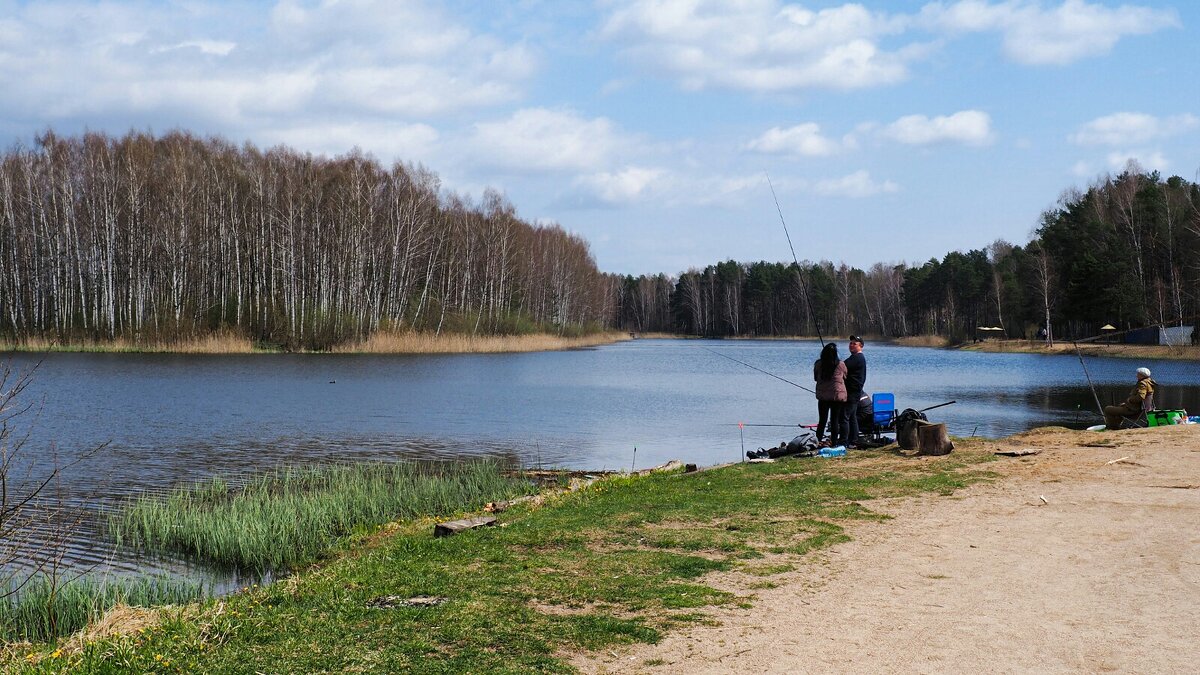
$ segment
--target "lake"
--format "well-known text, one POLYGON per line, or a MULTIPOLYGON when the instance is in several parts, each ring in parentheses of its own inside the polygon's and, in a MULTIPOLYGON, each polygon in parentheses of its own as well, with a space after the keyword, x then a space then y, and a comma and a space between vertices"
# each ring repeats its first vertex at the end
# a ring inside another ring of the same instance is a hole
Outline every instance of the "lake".
MULTIPOLYGON (((609 469, 643 468, 676 459, 704 465, 739 460, 742 450, 776 445, 795 434, 783 427, 746 427, 740 436, 737 423, 791 425, 816 422, 816 405, 812 394, 722 357, 728 356, 808 387, 819 346, 815 341, 639 340, 584 350, 500 355, 273 355, 19 354, 11 357, 14 369, 25 370, 42 361, 22 399, 36 408, 13 422, 29 437, 21 453, 39 471, 64 465, 65 501, 92 514, 69 550, 68 564, 124 571, 151 569, 188 570, 186 560, 142 560, 98 543, 98 515, 139 491, 157 492, 217 474, 232 477, 285 464, 494 456, 527 466, 609 469)), ((868 392, 893 391, 898 409, 957 403, 928 412, 931 421, 947 423, 952 435, 997 437, 1048 424, 1080 428, 1102 421, 1077 357, 998 354, 867 344, 868 392)), ((1138 366, 1149 366, 1161 388, 1156 407, 1200 410, 1200 365, 1194 362, 1089 358, 1085 361, 1103 404, 1125 399, 1138 366)))

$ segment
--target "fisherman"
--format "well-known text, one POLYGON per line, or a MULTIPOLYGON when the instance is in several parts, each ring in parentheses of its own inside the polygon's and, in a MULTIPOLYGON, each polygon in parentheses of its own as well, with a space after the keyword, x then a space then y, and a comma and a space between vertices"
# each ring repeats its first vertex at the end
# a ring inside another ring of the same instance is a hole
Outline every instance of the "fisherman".
POLYGON ((1109 405, 1104 408, 1105 421, 1107 429, 1113 430, 1120 429, 1124 419, 1131 417, 1137 418, 1141 415, 1147 402, 1148 397, 1152 397, 1156 384, 1151 378, 1151 373, 1148 368, 1142 367, 1136 370, 1137 382, 1126 401, 1119 405, 1109 405))
POLYGON ((868 393, 864 392, 859 400, 858 412, 858 416, 860 432, 865 432, 874 428, 874 407, 872 395, 868 393))
POLYGON ((863 395, 867 372, 866 360, 862 353, 864 343, 862 338, 851 334, 848 347, 851 354, 844 362, 847 369, 845 380, 845 386, 847 394, 847 403, 843 408, 843 416, 847 425, 846 444, 848 449, 856 448, 859 442, 859 430, 858 412, 859 402, 863 395))

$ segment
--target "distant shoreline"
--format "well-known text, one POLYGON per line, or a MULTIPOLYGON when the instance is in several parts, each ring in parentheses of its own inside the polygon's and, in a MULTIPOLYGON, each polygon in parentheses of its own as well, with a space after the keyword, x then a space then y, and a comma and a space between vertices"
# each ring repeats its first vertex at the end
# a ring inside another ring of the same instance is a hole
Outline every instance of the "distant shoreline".
MULTIPOLYGON (((1156 345, 1116 344, 1091 342, 1078 344, 1079 354, 1090 357, 1107 357, 1131 359, 1143 358, 1173 360, 1200 360, 1200 346, 1190 345, 1176 346, 1156 345)), ((1033 342, 1025 340, 986 340, 975 343, 968 343, 958 346, 958 350, 994 353, 1017 353, 1059 355, 1075 355, 1076 344, 1069 341, 1056 341, 1053 346, 1040 342, 1033 342)))
POLYGON ((568 350, 615 343, 631 339, 627 332, 608 332, 572 337, 541 333, 521 335, 481 335, 414 333, 376 333, 363 342, 341 344, 327 351, 291 350, 257 344, 248 338, 232 334, 217 334, 173 342, 141 343, 124 340, 61 343, 40 338, 18 343, 0 342, 0 353, 131 353, 154 354, 207 354, 212 355, 297 353, 318 354, 438 354, 515 353, 568 350))
MULTIPOLYGON (((1056 355, 1075 355, 1075 343, 1068 340, 1056 341, 1052 347, 1043 342, 1020 339, 1010 340, 988 340, 955 344, 948 338, 936 335, 920 335, 891 338, 867 335, 866 343, 891 344, 899 346, 956 350, 989 353, 1014 353, 1056 355)), ((1133 359, 1143 358, 1173 360, 1200 360, 1200 346, 1190 345, 1174 346, 1089 342, 1078 344, 1079 353, 1089 357, 1107 357, 1133 359)), ((733 340, 818 340, 817 336, 737 336, 711 337, 680 335, 661 333, 636 334, 637 338, 656 339, 710 339, 733 340)), ((827 341, 841 342, 846 338, 840 335, 837 339, 828 337, 827 341)))

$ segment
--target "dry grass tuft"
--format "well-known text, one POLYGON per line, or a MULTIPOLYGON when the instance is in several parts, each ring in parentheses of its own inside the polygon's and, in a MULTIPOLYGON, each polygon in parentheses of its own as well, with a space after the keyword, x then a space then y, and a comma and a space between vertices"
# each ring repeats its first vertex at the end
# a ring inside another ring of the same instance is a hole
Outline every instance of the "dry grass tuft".
POLYGON ((153 609, 123 605, 116 605, 100 618, 81 631, 70 638, 67 645, 68 651, 73 647, 77 649, 88 643, 116 636, 130 635, 157 624, 160 620, 161 609, 153 609))
POLYGON ((607 344, 630 339, 626 333, 603 333, 575 338, 564 337, 546 334, 506 336, 492 336, 449 334, 438 335, 418 332, 377 332, 363 342, 341 345, 331 350, 338 353, 432 354, 473 353, 507 353, 563 350, 607 344))

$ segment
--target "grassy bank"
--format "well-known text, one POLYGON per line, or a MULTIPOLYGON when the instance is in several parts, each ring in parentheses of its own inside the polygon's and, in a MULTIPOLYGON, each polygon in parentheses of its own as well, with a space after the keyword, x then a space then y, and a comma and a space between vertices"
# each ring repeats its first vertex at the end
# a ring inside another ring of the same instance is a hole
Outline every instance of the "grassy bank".
MULTIPOLYGON (((475 335, 451 333, 377 332, 365 341, 339 344, 328 351, 339 353, 424 354, 477 353, 510 353, 561 350, 587 347, 627 340, 630 335, 620 332, 608 332, 574 336, 539 333, 516 335, 475 335)), ((288 351, 276 345, 257 343, 246 337, 231 333, 220 333, 174 341, 133 341, 121 338, 105 341, 60 342, 41 338, 30 338, 17 342, 0 340, 0 352, 80 352, 135 353, 224 354, 281 353, 288 351)))
POLYGON ((143 497, 129 504, 113 517, 109 527, 119 543, 155 552, 169 552, 245 570, 278 571, 316 559, 342 537, 360 529, 374 527, 396 519, 410 519, 482 508, 487 502, 510 498, 531 491, 530 482, 504 475, 497 463, 483 461, 442 465, 420 465, 412 463, 361 464, 314 468, 291 468, 274 471, 234 487, 217 477, 206 483, 179 488, 166 498, 143 497))
POLYGON ((610 478, 501 513, 499 525, 437 540, 431 535, 433 520, 420 519, 361 534, 349 552, 324 565, 301 570, 287 580, 199 606, 162 610, 152 628, 67 643, 10 646, 8 667, 29 672, 438 672, 569 672, 568 655, 625 643, 657 641, 666 631, 709 619, 705 609, 720 605, 752 611, 755 590, 774 586, 773 578, 814 561, 807 553, 846 539, 848 522, 882 518, 868 508, 872 498, 929 492, 947 494, 986 475, 978 464, 988 457, 967 447, 943 458, 911 459, 877 451, 837 460, 788 460, 770 464, 742 464, 696 473, 610 478), (720 583, 705 576, 720 572, 720 583))

